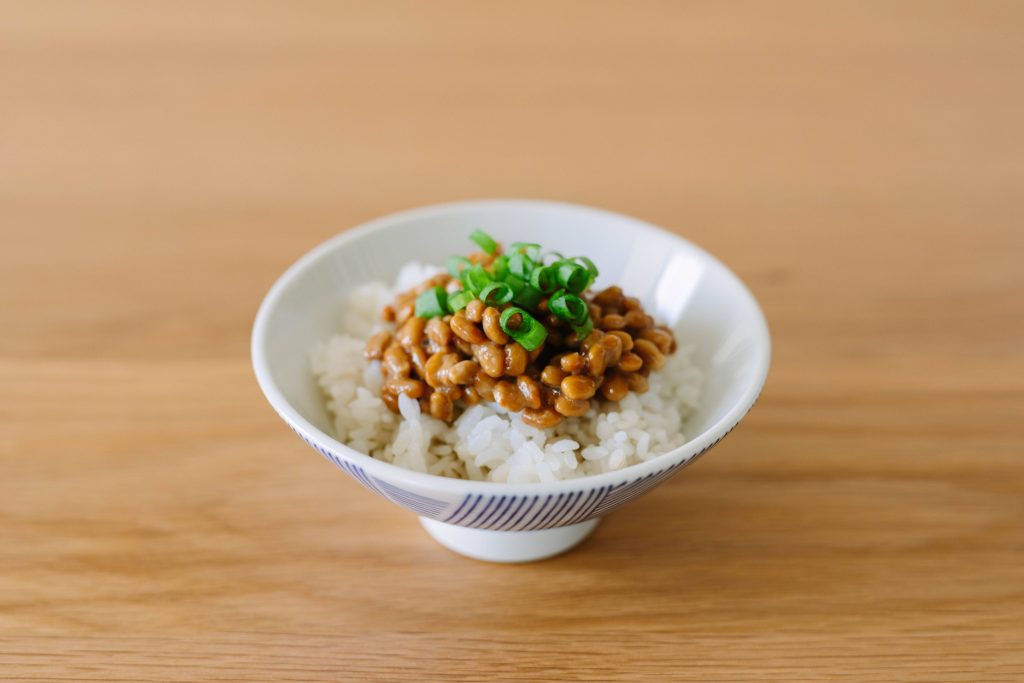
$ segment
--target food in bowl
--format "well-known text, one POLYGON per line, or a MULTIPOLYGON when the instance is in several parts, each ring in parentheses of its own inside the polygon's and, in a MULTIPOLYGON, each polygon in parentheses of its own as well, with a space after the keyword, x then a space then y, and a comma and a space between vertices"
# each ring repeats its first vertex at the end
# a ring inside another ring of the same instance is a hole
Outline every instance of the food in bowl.
POLYGON ((544 252, 539 244, 512 243, 507 249, 479 229, 471 235, 479 251, 449 258, 447 271, 413 262, 403 269, 394 288, 372 282, 349 292, 342 332, 313 349, 312 370, 326 397, 338 438, 357 450, 402 467, 443 476, 514 483, 546 482, 617 470, 650 459, 685 443, 684 420, 697 406, 702 376, 690 363, 691 350, 645 311, 640 301, 613 285, 594 291, 598 269, 589 259, 544 252))

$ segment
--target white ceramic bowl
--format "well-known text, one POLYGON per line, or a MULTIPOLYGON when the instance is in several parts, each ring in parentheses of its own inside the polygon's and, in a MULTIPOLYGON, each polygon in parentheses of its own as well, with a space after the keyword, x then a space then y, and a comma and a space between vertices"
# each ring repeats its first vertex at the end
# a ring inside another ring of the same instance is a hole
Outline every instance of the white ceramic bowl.
POLYGON ((752 407, 766 379, 770 358, 769 328, 754 298, 738 278, 710 254, 674 234, 629 217, 583 206, 528 200, 486 200, 432 206, 387 216, 347 231, 305 254, 275 283, 260 307, 253 330, 252 355, 258 383, 276 412, 304 441, 370 490, 419 515, 428 532, 449 549, 479 559, 510 562, 540 559, 565 551, 581 541, 605 514, 645 493, 720 442, 752 407), (308 361, 311 346, 337 332, 346 288, 371 280, 392 281, 401 265, 411 260, 443 265, 449 255, 468 251, 467 234, 479 227, 503 242, 539 242, 547 249, 589 256, 601 269, 596 287, 619 284, 661 320, 669 322, 682 342, 696 346, 694 361, 705 377, 700 410, 686 422, 687 444, 644 463, 615 472, 546 484, 515 485, 452 479, 402 469, 356 451, 335 439, 324 401, 310 372, 308 361))

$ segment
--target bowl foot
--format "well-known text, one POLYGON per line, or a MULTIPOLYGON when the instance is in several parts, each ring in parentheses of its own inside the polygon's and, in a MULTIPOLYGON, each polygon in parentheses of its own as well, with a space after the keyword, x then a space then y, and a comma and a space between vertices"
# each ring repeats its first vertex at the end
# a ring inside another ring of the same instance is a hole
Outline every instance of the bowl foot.
POLYGON ((452 525, 421 517, 421 523, 430 535, 443 546, 455 552, 471 558, 490 562, 515 563, 536 561, 558 555, 571 549, 587 537, 599 523, 599 518, 569 526, 533 531, 498 531, 477 529, 452 525))

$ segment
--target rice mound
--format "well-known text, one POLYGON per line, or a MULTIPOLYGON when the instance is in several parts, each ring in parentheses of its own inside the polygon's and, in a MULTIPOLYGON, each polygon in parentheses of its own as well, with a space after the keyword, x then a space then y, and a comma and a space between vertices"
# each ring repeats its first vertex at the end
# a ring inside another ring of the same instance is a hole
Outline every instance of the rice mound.
POLYGON ((702 383, 701 373, 691 362, 692 349, 682 346, 667 358, 666 366, 649 376, 649 391, 643 394, 630 393, 620 402, 597 401, 583 417, 566 419, 547 431, 524 425, 518 413, 510 413, 494 403, 481 403, 467 409, 450 425, 421 412, 417 400, 399 396, 400 416, 389 411, 380 397, 382 378, 378 361, 366 362, 361 354, 367 338, 380 327, 378 311, 392 300, 394 292, 406 290, 440 271, 412 262, 403 268, 393 289, 380 282, 361 285, 349 293, 341 322, 343 332, 315 345, 311 355, 311 369, 326 398, 338 439, 356 450, 401 467, 425 473, 458 478, 513 483, 548 482, 613 471, 648 460, 686 443, 683 421, 696 409, 702 383))

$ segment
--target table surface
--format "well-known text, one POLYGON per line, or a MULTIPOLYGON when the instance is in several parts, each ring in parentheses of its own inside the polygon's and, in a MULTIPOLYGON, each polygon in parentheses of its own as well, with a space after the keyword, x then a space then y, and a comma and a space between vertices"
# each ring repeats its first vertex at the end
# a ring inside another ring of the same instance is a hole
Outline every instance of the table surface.
POLYGON ((821 680, 1020 681, 1024 675, 1024 98, 1024 6, 1020 3, 526 3, 2 3, 0 19, 0 681, 339 680, 821 680), (763 400, 736 432, 695 466, 607 520, 572 554, 528 566, 490 566, 453 555, 431 542, 411 515, 363 490, 299 442, 264 403, 248 365, 248 333, 257 304, 274 279, 294 258, 339 231, 383 213, 429 203, 481 196, 543 197, 595 204, 663 224, 720 255, 753 288, 770 322, 777 351, 763 400))

